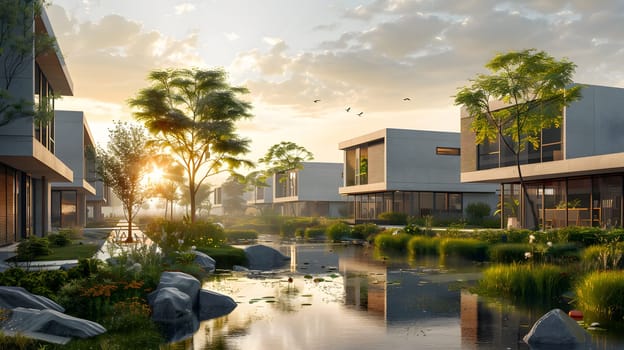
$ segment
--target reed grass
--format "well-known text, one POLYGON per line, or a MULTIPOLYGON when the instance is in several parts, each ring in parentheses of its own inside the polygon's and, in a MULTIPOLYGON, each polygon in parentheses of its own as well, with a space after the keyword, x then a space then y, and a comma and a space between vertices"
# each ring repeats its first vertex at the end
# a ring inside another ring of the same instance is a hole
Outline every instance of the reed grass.
POLYGON ((616 320, 621 321, 624 316, 624 272, 615 270, 613 271, 597 271, 590 273, 578 282, 575 288, 577 299, 577 307, 585 312, 591 313, 603 319, 614 321, 616 320))
POLYGON ((448 256, 461 257, 469 260, 478 261, 486 261, 488 254, 488 247, 487 243, 476 239, 468 238, 446 238, 439 241, 439 252, 440 256, 448 256))
POLYGON ((400 232, 393 232, 387 230, 375 236, 374 244, 378 249, 382 250, 392 250, 402 252, 407 251, 408 243, 412 236, 408 234, 400 232))
POLYGON ((440 239, 435 237, 431 237, 419 235, 411 237, 407 244, 407 248, 409 253, 412 258, 420 256, 433 255, 439 255, 439 249, 440 239))
POLYGON ((508 265, 496 265, 486 269, 483 273, 483 278, 479 281, 478 288, 480 293, 488 295, 505 297, 513 301, 528 305, 540 305, 547 306, 555 304, 563 293, 569 290, 571 285, 571 281, 570 277, 562 268, 552 265, 540 264, 538 265, 513 263, 508 265))

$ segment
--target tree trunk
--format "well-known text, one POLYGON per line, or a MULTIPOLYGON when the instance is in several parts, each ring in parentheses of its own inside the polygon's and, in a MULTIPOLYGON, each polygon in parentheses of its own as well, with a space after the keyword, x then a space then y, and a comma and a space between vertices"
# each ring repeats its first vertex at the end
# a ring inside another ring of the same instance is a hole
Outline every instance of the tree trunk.
POLYGON ((196 219, 196 193, 194 190, 194 185, 193 183, 191 187, 190 185, 190 217, 191 223, 194 223, 196 219))
POLYGON ((132 243, 134 242, 132 232, 132 219, 133 217, 132 206, 129 206, 128 209, 128 235, 124 243, 132 243))

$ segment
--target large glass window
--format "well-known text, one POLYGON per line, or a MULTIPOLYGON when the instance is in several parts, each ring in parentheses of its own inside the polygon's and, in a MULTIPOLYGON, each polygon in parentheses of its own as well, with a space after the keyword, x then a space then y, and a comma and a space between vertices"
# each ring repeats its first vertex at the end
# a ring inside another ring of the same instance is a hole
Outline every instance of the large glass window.
MULTIPOLYGON (((539 147, 535 148, 530 144, 525 145, 524 151, 520 155, 520 164, 544 162, 563 159, 562 152, 562 145, 561 128, 549 128, 541 130, 540 137, 540 143, 539 147)), ((478 161, 478 169, 481 170, 502 167, 511 166, 516 164, 516 158, 513 151, 503 142, 500 143, 498 139, 493 141, 477 145, 478 161)), ((510 139, 506 138, 511 146, 515 145, 510 139)))
POLYGON ((623 189, 622 180, 622 176, 606 176, 594 180, 592 203, 592 225, 609 228, 622 226, 622 195, 623 189))
POLYGON ((51 191, 51 222, 53 227, 70 227, 78 225, 77 218, 77 192, 73 190, 68 191, 51 191))
POLYGON ((591 178, 583 178, 581 179, 570 179, 568 183, 567 200, 566 204, 568 217, 568 226, 591 226, 591 217, 590 213, 591 202, 592 182, 591 178))

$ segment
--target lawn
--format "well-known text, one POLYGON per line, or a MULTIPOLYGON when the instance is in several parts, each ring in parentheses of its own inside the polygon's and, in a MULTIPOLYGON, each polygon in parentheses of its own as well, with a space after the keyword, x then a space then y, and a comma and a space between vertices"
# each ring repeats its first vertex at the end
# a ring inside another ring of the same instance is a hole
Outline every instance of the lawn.
POLYGON ((69 245, 61 247, 50 247, 50 254, 46 255, 41 255, 34 257, 31 259, 19 259, 15 257, 10 260, 27 261, 40 261, 63 260, 75 260, 93 257, 100 247, 100 245, 91 243, 85 243, 75 242, 69 245))

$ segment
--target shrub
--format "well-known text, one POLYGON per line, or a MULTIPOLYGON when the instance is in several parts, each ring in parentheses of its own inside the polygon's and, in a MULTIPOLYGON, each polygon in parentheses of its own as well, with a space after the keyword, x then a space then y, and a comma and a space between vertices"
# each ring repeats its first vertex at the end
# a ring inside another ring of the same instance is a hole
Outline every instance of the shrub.
POLYGON ((18 244, 17 251, 17 256, 18 260, 27 261, 39 256, 49 255, 51 251, 50 252, 49 246, 49 242, 47 238, 38 237, 33 235, 27 239, 22 241, 18 244))
POLYGON ((397 231, 389 231, 387 230, 375 236, 374 242, 374 246, 382 250, 393 250, 402 252, 407 251, 407 247, 408 243, 412 236, 408 234, 397 231))
POLYGON ((244 250, 230 246, 221 246, 223 247, 216 248, 198 247, 197 250, 202 252, 206 254, 215 259, 216 263, 216 268, 221 269, 232 269, 234 265, 247 266, 248 264, 247 258, 244 250))
POLYGON ((439 254, 442 256, 454 256, 476 261, 486 261, 488 248, 485 242, 469 238, 447 238, 440 241, 439 250, 439 254))
POLYGON ((318 227, 320 223, 318 218, 298 217, 281 217, 281 222, 279 225, 279 230, 280 236, 285 237, 294 237, 298 229, 306 230, 307 228, 314 227, 318 227))
POLYGON ((571 281, 569 275, 559 267, 552 265, 544 265, 522 264, 513 263, 509 265, 496 265, 484 270, 482 279, 479 281, 478 288, 479 292, 486 295, 503 296, 513 301, 527 305, 534 305, 549 306, 558 301, 559 297, 571 287, 571 281))
POLYGON ((234 241, 255 240, 258 238, 258 231, 249 229, 233 229, 229 230, 225 230, 225 234, 227 238, 230 242, 234 241))
POLYGON ((405 225, 407 222, 407 214, 399 212, 385 212, 378 215, 378 219, 389 225, 405 225))
POLYGON ((531 251, 531 246, 527 243, 499 243, 491 246, 489 250, 489 257, 492 262, 501 263, 505 263, 520 262, 525 260, 525 253, 531 251))
POLYGON ((71 241, 69 233, 61 231, 57 233, 49 233, 46 237, 48 240, 50 245, 52 246, 59 247, 63 247, 68 245, 72 242, 71 241))
POLYGON ((533 231, 522 229, 523 230, 515 229, 508 230, 483 230, 478 232, 474 237, 478 239, 486 242, 490 244, 503 243, 527 243, 529 240, 529 235, 534 233, 533 231))
POLYGON ((575 289, 577 298, 577 307, 586 312, 589 312, 604 319, 611 320, 621 320, 624 316, 624 274, 620 271, 602 271, 590 273, 577 284, 575 289))
POLYGON ((424 255, 435 255, 439 254, 439 247, 440 239, 424 236, 413 236, 408 242, 408 251, 411 257, 423 256, 424 255))
POLYGON ((466 214, 468 218, 468 223, 474 225, 481 225, 485 217, 490 215, 491 210, 490 206, 486 203, 482 202, 475 202, 467 205, 466 209, 466 214))
POLYGON ((378 233, 383 230, 379 226, 373 223, 366 223, 362 224, 358 224, 353 226, 351 232, 352 238, 363 239, 367 239, 371 236, 378 233))
POLYGON ((345 238, 351 237, 351 227, 347 224, 343 222, 338 222, 333 224, 327 228, 326 233, 328 240, 333 241, 338 241, 345 238))
POLYGON ((326 231, 325 227, 309 227, 305 229, 304 234, 304 238, 307 240, 315 240, 324 239, 325 237, 326 231))

